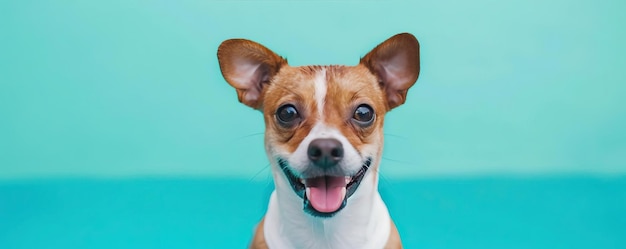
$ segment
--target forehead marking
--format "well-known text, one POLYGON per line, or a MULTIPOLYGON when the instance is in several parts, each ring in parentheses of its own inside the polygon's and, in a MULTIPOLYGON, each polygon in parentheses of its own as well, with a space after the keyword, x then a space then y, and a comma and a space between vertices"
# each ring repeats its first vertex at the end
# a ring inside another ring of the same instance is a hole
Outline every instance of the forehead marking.
POLYGON ((314 89, 315 93, 314 94, 317 106, 317 109, 319 113, 319 117, 323 120, 323 116, 324 104, 327 91, 326 73, 326 69, 322 68, 319 72, 318 71, 314 80, 314 89))

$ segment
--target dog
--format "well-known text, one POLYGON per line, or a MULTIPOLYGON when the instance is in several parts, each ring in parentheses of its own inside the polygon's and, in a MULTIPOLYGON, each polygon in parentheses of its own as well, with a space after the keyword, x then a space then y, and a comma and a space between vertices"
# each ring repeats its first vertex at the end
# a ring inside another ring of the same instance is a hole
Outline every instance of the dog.
POLYGON ((308 248, 359 249, 402 248, 400 236, 378 191, 378 171, 383 149, 383 130, 384 114, 405 103, 408 90, 417 82, 420 69, 419 56, 419 41, 410 33, 401 33, 388 38, 364 56, 356 66, 331 65, 327 66, 314 65, 293 67, 287 64, 287 60, 260 44, 246 39, 232 39, 224 41, 218 48, 217 55, 221 72, 227 83, 235 88, 240 102, 263 113, 265 125, 265 148, 271 167, 275 188, 270 197, 267 212, 257 227, 250 245, 252 249, 269 248, 273 249, 308 248))

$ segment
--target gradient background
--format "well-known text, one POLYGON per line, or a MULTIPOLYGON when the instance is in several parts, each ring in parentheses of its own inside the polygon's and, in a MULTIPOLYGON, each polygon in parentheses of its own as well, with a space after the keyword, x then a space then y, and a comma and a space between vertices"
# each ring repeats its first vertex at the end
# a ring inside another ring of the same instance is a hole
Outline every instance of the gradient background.
POLYGON ((291 65, 322 64, 352 64, 383 40, 399 32, 412 32, 421 43, 421 74, 405 105, 387 114, 381 190, 408 248, 626 248, 626 208, 626 36, 626 1, 433 1, 427 4, 404 1, 280 1, 264 2, 242 1, 6 1, 0 1, 0 248, 242 248, 247 245, 254 225, 262 215, 273 184, 263 149, 263 123, 261 114, 237 102, 235 91, 222 79, 216 57, 217 46, 225 39, 239 37, 254 40, 288 58, 291 65))

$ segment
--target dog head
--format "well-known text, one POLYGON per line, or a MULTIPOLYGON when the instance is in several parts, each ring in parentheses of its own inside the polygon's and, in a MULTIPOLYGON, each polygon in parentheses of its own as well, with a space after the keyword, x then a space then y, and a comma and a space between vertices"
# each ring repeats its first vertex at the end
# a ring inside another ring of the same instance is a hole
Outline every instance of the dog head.
MULTIPOLYGON (((263 113, 265 122, 265 147, 271 163, 277 188, 281 186, 291 188, 292 192, 304 200, 304 210, 314 216, 329 217, 340 211, 355 192, 366 175, 376 175, 382 152, 384 114, 405 102, 408 89, 416 82, 419 74, 419 43, 413 35, 404 32, 387 39, 362 58, 357 66, 308 66, 290 67, 286 60, 260 44, 244 39, 225 40, 218 49, 218 58, 222 74, 228 83, 236 89, 240 102, 263 113)), ((372 182, 378 177, 371 177, 372 182)))

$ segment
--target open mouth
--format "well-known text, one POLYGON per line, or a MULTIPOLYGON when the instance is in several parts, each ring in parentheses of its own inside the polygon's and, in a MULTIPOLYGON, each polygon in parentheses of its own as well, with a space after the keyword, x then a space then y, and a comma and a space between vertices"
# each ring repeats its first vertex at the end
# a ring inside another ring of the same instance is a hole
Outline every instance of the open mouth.
POLYGON ((279 166, 283 171, 296 194, 304 199, 304 210, 309 214, 320 217, 331 217, 343 208, 346 204, 348 198, 355 192, 363 178, 371 163, 371 158, 367 158, 360 169, 356 174, 349 176, 333 176, 327 175, 309 178, 301 178, 296 176, 289 167, 286 160, 278 159, 279 166))

